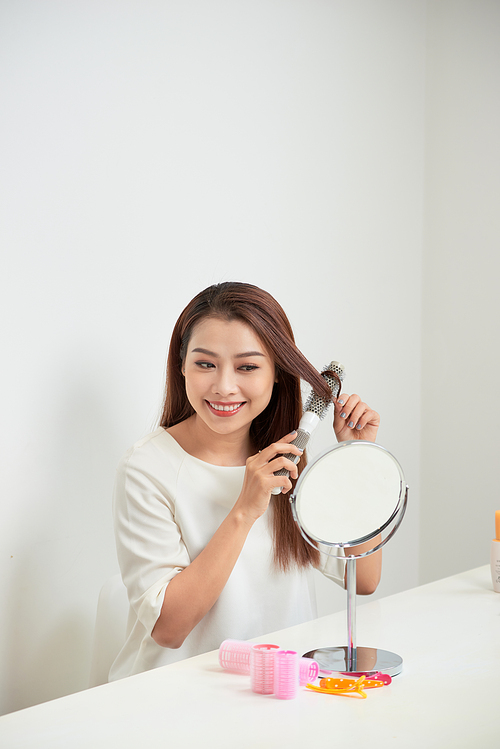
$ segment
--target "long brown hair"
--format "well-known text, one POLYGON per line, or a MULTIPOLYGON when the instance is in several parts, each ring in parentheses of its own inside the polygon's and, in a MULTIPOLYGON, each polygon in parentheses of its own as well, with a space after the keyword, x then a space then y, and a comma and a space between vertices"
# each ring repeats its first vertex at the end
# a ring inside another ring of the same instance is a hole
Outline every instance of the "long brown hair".
MULTIPOLYGON (((195 413, 187 398, 182 369, 188 343, 196 324, 206 317, 221 318, 228 321, 237 320, 243 322, 253 329, 266 347, 274 360, 277 378, 269 404, 263 412, 253 420, 250 429, 250 438, 256 450, 263 449, 297 428, 302 412, 300 379, 307 381, 316 393, 329 400, 332 394, 326 382, 295 345, 293 332, 289 321, 281 306, 269 293, 253 285, 236 282, 226 282, 208 287, 197 295, 186 307, 175 324, 170 344, 167 362, 167 379, 163 411, 159 425, 168 428, 186 419, 195 413)), ((272 497, 274 548, 275 563, 285 571, 295 563, 299 568, 318 563, 319 555, 303 538, 292 516, 288 493, 272 497)), ((306 466, 305 453, 299 462, 299 475, 306 466)))

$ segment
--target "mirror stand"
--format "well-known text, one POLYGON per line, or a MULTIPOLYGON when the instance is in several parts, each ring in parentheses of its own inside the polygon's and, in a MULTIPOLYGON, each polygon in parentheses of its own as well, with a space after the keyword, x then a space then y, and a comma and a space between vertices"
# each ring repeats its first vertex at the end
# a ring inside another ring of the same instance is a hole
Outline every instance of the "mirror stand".
POLYGON ((299 478, 290 500, 294 518, 304 539, 321 553, 346 563, 345 580, 347 595, 347 647, 328 647, 311 650, 303 655, 317 661, 322 671, 372 675, 377 672, 393 676, 402 672, 402 658, 395 653, 374 648, 358 647, 356 641, 356 560, 377 552, 390 540, 399 527, 405 513, 408 499, 408 490, 400 464, 386 449, 375 443, 362 441, 348 441, 337 444, 308 464, 299 478), (373 539, 376 545, 364 552, 355 554, 353 548, 373 539))
POLYGON ((398 675, 402 670, 402 658, 394 653, 376 648, 358 647, 356 643, 356 557, 348 557, 346 561, 347 620, 347 646, 320 648, 305 653, 303 657, 310 658, 316 661, 322 671, 328 671, 360 675, 364 674, 368 677, 378 672, 392 676, 398 675))

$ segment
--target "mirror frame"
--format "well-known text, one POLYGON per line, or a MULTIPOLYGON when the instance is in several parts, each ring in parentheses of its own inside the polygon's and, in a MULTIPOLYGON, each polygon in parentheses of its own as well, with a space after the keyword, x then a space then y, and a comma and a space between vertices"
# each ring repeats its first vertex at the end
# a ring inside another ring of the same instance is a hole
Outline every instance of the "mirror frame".
POLYGON ((308 544, 322 553, 342 559, 361 558, 368 556, 382 548, 394 534, 401 523, 407 508, 408 488, 401 465, 390 451, 377 443, 361 440, 352 440, 339 443, 325 450, 309 462, 299 478, 289 499, 293 516, 301 534, 308 544), (399 496, 395 507, 389 518, 378 528, 367 534, 356 539, 332 542, 321 539, 306 531, 302 525, 297 505, 297 501, 301 486, 307 475, 321 460, 334 451, 349 449, 362 445, 377 449, 388 455, 397 468, 400 479, 399 496), (355 555, 345 554, 345 550, 369 541, 385 531, 393 522, 395 523, 388 535, 376 546, 366 552, 355 555), (328 551, 322 551, 321 546, 328 547, 328 551), (332 553, 336 548, 339 553, 332 553))

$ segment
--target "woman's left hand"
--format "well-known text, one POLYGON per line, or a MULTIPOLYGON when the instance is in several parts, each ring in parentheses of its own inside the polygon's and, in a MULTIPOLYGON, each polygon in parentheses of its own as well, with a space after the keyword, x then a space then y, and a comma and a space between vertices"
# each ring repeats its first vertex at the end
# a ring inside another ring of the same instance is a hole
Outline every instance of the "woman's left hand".
POLYGON ((334 428, 338 442, 353 440, 363 440, 375 442, 380 422, 380 418, 379 414, 370 408, 366 403, 362 402, 360 397, 356 394, 348 395, 342 392, 339 399, 334 401, 334 428))

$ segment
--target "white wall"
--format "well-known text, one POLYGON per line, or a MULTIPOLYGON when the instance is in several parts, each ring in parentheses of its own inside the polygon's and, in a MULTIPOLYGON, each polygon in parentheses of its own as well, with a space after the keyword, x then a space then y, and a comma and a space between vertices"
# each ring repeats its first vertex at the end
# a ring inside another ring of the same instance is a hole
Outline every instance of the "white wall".
POLYGON ((500 404, 497 395, 497 380, 500 369, 500 298, 499 294, 500 258, 500 3, 496 0, 441 1, 429 3, 428 70, 426 132, 426 232, 423 295, 422 485, 420 574, 423 582, 489 563, 489 547, 494 534, 494 511, 500 508, 498 484, 500 404))
MULTIPOLYGON (((0 7, 0 64, 3 110, 0 120, 1 178, 3 366, 0 371, 2 414, 0 550, 1 712, 17 709, 86 687, 95 604, 102 581, 117 570, 110 517, 110 501, 115 465, 125 449, 154 426, 162 394, 165 357, 171 328, 182 307, 200 288, 222 279, 248 280, 270 290, 290 313, 300 347, 318 368, 334 357, 347 366, 346 392, 357 391, 383 415, 379 440, 399 457, 412 489, 409 515, 385 555, 382 596, 417 584, 419 501, 421 266, 423 210, 425 3, 421 1, 222 0, 34 2, 5 0, 0 7)), ((345 605, 342 593, 320 585, 322 613, 345 605)), ((332 442, 329 424, 323 424, 313 446, 319 450, 332 442)))

